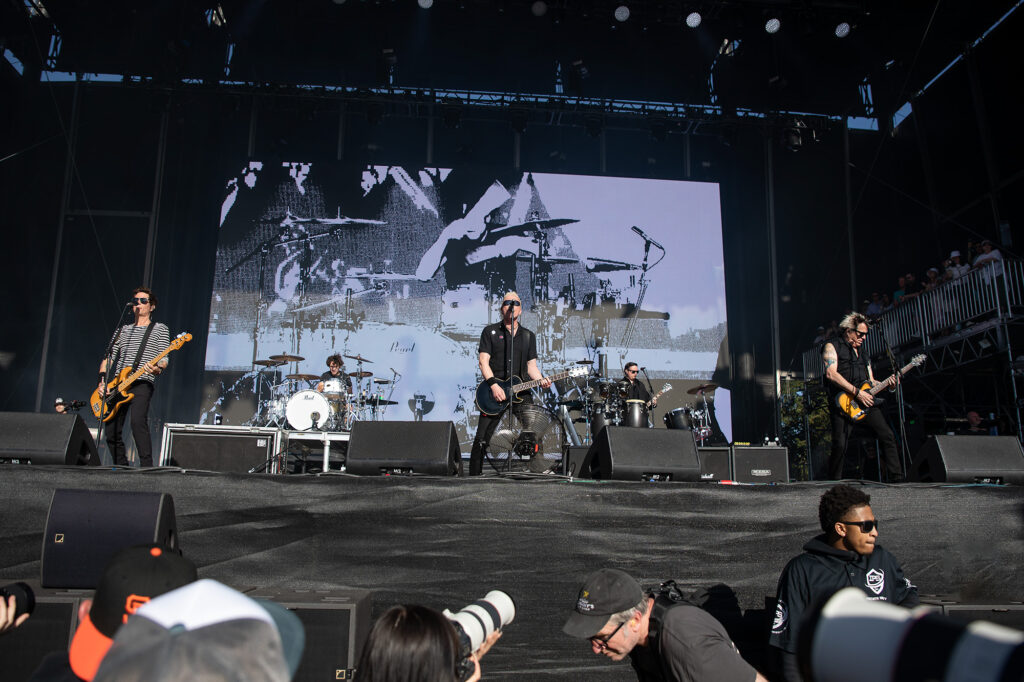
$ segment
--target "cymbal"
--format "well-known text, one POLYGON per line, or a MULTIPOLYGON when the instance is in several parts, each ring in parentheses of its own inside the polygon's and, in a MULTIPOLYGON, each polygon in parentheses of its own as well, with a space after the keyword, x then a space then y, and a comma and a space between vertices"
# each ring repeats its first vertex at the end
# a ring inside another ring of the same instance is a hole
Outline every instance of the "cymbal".
POLYGON ((377 398, 368 398, 365 402, 366 404, 374 406, 381 406, 394 405, 399 404, 395 401, 377 398))
POLYGON ((574 364, 581 365, 593 365, 595 361, 591 360, 579 360, 581 361, 576 361, 576 363, 574 364))
POLYGON ((378 384, 386 384, 391 383, 391 380, 379 378, 375 378, 373 381, 378 384))
POLYGON ((688 390, 687 391, 688 394, 694 395, 698 394, 702 392, 712 391, 718 387, 718 385, 713 383, 706 384, 702 384, 688 390))
POLYGON ((362 357, 359 355, 351 356, 353 355, 344 355, 343 357, 355 360, 359 362, 368 363, 372 363, 373 361, 362 357))
POLYGON ((312 381, 320 379, 319 375, 304 373, 293 373, 285 376, 286 379, 292 379, 312 381))
POLYGON ((288 363, 284 361, 274 360, 258 360, 254 361, 254 365, 259 365, 265 367, 274 367, 281 366, 288 363))
POLYGON ((278 361, 282 363, 302 361, 305 360, 305 357, 287 354, 270 355, 270 360, 278 361))
POLYGON ((364 371, 360 372, 354 372, 348 373, 348 376, 353 377, 364 378, 368 377, 373 376, 373 373, 368 371, 364 371))
POLYGON ((579 263, 578 259, 570 257, 558 256, 547 256, 539 259, 540 262, 554 264, 564 264, 579 263))

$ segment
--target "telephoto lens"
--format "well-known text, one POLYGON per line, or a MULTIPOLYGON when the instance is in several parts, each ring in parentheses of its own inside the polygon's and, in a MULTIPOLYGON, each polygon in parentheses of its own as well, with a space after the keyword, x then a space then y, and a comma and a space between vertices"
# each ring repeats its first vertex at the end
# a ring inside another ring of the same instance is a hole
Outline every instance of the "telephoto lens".
POLYGON ((515 604, 508 594, 499 590, 491 590, 483 598, 472 603, 455 613, 445 609, 444 614, 455 627, 460 646, 460 662, 458 668, 460 679, 465 680, 472 676, 475 668, 470 657, 495 630, 499 630, 511 622, 515 616, 515 604))
POLYGON ((16 608, 15 619, 26 613, 31 614, 35 606, 35 596, 33 591, 29 585, 23 582, 16 582, 0 587, 0 597, 6 602, 9 597, 13 595, 15 599, 16 608))

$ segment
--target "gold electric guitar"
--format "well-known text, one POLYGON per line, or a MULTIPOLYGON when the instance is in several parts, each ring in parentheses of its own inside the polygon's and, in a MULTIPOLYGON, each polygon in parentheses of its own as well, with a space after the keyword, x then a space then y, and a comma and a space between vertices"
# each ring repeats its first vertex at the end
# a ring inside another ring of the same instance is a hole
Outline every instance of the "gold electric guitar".
MULTIPOLYGON (((873 396, 881 391, 894 385, 897 379, 911 369, 924 363, 927 356, 920 354, 913 357, 909 363, 884 381, 873 387, 867 381, 859 388, 873 396)), ((845 416, 852 421, 859 421, 866 416, 867 410, 853 397, 848 393, 844 391, 835 398, 836 405, 845 416)))
MULTIPOLYGON (((130 366, 122 369, 118 376, 107 384, 105 394, 101 396, 98 387, 93 393, 90 399, 90 406, 95 416, 103 422, 108 422, 114 417, 121 407, 131 401, 134 397, 134 393, 125 393, 133 382, 146 373, 144 366, 133 372, 130 366)), ((173 351, 181 348, 184 344, 192 339, 192 335, 186 332, 180 334, 160 353, 150 363, 155 364, 173 351)))

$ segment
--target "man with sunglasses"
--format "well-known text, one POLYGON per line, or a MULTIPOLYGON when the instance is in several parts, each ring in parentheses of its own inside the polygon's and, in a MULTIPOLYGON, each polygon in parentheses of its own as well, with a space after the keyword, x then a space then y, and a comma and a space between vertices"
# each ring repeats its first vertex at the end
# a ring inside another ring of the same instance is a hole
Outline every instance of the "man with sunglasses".
POLYGON ((146 372, 125 391, 134 394, 134 398, 126 406, 122 407, 106 425, 106 439, 109 453, 116 465, 129 466, 122 433, 127 413, 131 414, 131 427, 141 467, 153 467, 151 438, 148 419, 148 413, 154 389, 155 378, 167 368, 168 360, 166 356, 153 365, 156 356, 170 345, 170 335, 167 326, 162 323, 153 322, 151 317, 156 308, 157 299, 150 289, 141 286, 134 290, 131 303, 135 319, 133 324, 124 325, 116 333, 110 356, 112 363, 108 367, 107 358, 103 359, 99 368, 99 389, 101 396, 105 391, 104 376, 109 384, 125 367, 144 367, 146 372))
POLYGON ((796 657, 799 629, 806 611, 846 587, 859 587, 870 600, 888 602, 910 608, 919 604, 917 588, 906 578, 900 565, 893 555, 877 544, 879 523, 870 505, 870 497, 861 490, 847 485, 838 485, 823 493, 819 505, 819 520, 823 533, 807 542, 803 548, 804 552, 788 562, 779 579, 776 609, 769 644, 780 651, 784 679, 790 682, 801 680, 796 657))
POLYGON ((870 363, 862 347, 869 330, 867 318, 862 314, 853 312, 846 315, 840 323, 840 334, 828 340, 823 346, 822 355, 825 370, 824 383, 827 391, 832 433, 831 451, 828 463, 828 477, 832 480, 842 479, 849 438, 855 423, 838 407, 838 396, 844 392, 866 409, 866 415, 858 422, 872 429, 881 443, 886 472, 889 482, 898 483, 904 480, 893 432, 876 406, 876 399, 868 392, 861 389, 866 382, 875 387, 879 382, 874 379, 870 363))
POLYGON ((636 580, 622 570, 606 568, 591 573, 580 588, 573 611, 563 627, 563 632, 573 637, 588 640, 594 653, 619 662, 628 657, 640 682, 682 681, 765 682, 765 678, 743 660, 721 623, 701 607, 686 601, 665 603, 653 592, 644 592, 636 580))
POLYGON ((646 403, 650 402, 652 407, 656 407, 657 403, 656 398, 652 400, 652 397, 646 386, 639 380, 639 368, 636 362, 630 362, 625 365, 624 372, 624 378, 618 383, 625 394, 625 399, 629 400, 633 399, 642 400, 646 403))
MULTIPOLYGON (((500 403, 509 399, 499 382, 508 380, 514 376, 524 380, 538 380, 545 389, 552 384, 540 371, 537 361, 536 337, 532 331, 520 325, 519 320, 522 313, 522 303, 517 293, 509 292, 503 298, 500 309, 502 321, 485 327, 481 335, 478 350, 478 362, 484 381, 488 383, 493 397, 500 403)), ((470 476, 482 474, 483 461, 490 438, 505 414, 503 411, 495 416, 480 414, 471 454, 469 472, 470 476)), ((524 393, 519 396, 526 403, 530 402, 530 393, 524 393)))

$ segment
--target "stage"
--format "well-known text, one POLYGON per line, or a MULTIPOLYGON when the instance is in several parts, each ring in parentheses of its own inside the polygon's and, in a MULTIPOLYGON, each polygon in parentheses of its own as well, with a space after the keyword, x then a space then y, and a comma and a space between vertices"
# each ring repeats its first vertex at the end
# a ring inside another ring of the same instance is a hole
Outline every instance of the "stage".
MULTIPOLYGON (((412 602, 455 610, 495 588, 507 591, 517 602, 518 616, 483 662, 485 679, 620 680, 632 677, 627 665, 610 663, 593 655, 586 644, 563 635, 560 630, 583 574, 602 565, 626 569, 646 585, 672 578, 689 585, 725 584, 735 592, 748 640, 738 642, 750 661, 758 665, 767 624, 766 598, 773 594, 780 569, 818 529, 817 502, 827 483, 746 486, 694 483, 571 482, 556 476, 507 478, 357 477, 344 474, 276 476, 213 473, 175 469, 117 470, 105 468, 2 465, 0 469, 0 581, 39 579, 41 541, 54 488, 167 492, 173 496, 182 550, 199 567, 199 575, 239 587, 361 588, 373 591, 373 616, 395 603, 412 602)), ((1021 601, 1020 565, 1024 564, 1024 487, 864 484, 881 525, 880 543, 892 550, 922 594, 957 594, 966 600, 1021 601)))

